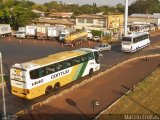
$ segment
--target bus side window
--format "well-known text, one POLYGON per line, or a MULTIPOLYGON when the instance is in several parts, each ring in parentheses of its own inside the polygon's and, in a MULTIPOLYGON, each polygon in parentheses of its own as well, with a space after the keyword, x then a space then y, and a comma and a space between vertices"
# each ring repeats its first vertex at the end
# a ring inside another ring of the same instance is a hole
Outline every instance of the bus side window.
POLYGON ((63 62, 59 62, 61 63, 56 63, 56 72, 64 69, 64 67, 63 62))
POLYGON ((79 58, 81 58, 81 62, 83 62, 87 61, 88 57, 87 59, 87 54, 85 55, 83 55, 79 58))
POLYGON ((42 77, 46 75, 46 67, 42 67, 44 68, 39 69, 39 77, 42 77))
POLYGON ((75 59, 74 57, 74 65, 80 64, 80 57, 76 57, 75 59))
POLYGON ((50 65, 46 67, 46 72, 47 76, 49 74, 51 74, 55 72, 55 65, 53 64, 54 65, 50 65))
POLYGON ((71 60, 66 60, 65 63, 66 68, 68 68, 72 66, 73 66, 73 59, 69 59, 71 60))
POLYGON ((38 69, 36 69, 31 71, 30 72, 30 78, 33 79, 37 79, 39 76, 38 69))
POLYGON ((30 78, 33 79, 37 79, 44 76, 45 74, 45 73, 44 69, 40 68, 38 69, 37 69, 30 71, 30 78))
POLYGON ((94 59, 93 53, 91 52, 92 53, 88 53, 88 60, 90 60, 94 59))

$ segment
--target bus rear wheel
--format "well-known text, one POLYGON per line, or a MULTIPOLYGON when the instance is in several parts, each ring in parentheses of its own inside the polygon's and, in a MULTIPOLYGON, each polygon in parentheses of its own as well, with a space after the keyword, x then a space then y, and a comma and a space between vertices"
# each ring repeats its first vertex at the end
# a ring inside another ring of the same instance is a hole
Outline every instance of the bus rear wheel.
POLYGON ((59 91, 60 87, 60 83, 59 82, 55 84, 54 87, 54 92, 55 92, 59 91))
POLYGON ((52 86, 48 86, 45 91, 45 93, 46 95, 51 94, 53 90, 52 86))

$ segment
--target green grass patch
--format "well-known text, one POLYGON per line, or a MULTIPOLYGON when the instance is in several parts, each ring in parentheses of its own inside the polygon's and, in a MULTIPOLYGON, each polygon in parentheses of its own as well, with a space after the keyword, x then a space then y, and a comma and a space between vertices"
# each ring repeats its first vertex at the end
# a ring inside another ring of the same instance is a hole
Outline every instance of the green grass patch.
MULTIPOLYGON (((9 80, 9 76, 4 76, 4 82, 8 82, 9 80)), ((2 83, 2 79, 0 75, 0 83, 2 83)))
POLYGON ((117 103, 110 108, 105 111, 103 115, 99 115, 101 116, 96 120, 113 120, 109 118, 118 119, 120 118, 115 118, 117 117, 125 118, 124 117, 124 115, 129 114, 160 114, 160 86, 159 88, 160 82, 160 69, 157 69, 149 76, 143 81, 137 84, 133 92, 130 92, 130 93, 126 95, 121 98, 120 99, 117 103), (114 118, 113 118, 113 116, 116 117, 114 118), (122 116, 119 116, 120 115, 122 116))

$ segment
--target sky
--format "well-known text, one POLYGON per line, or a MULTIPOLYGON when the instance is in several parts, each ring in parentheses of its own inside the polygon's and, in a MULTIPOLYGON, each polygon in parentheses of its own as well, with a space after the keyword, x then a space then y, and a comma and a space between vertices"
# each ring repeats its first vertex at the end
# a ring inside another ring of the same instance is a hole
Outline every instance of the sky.
MULTIPOLYGON (((55 1, 62 1, 64 3, 75 3, 81 5, 87 4, 91 4, 91 6, 94 2, 98 5, 105 5, 114 6, 118 4, 119 3, 120 3, 124 4, 125 2, 125 0, 54 0, 55 1)), ((53 0, 29 0, 35 2, 37 4, 41 4, 53 1, 53 0)), ((129 0, 129 4, 130 4, 134 1, 137 1, 135 0, 129 0)))

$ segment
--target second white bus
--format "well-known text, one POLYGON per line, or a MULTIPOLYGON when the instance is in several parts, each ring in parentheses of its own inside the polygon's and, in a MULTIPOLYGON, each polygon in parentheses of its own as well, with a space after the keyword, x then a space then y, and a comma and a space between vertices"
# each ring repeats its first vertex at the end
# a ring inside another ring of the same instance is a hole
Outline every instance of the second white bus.
POLYGON ((142 48, 146 47, 146 46, 150 45, 150 34, 147 32, 143 32, 145 33, 138 33, 132 34, 125 36, 122 38, 122 41, 121 46, 122 44, 121 50, 124 52, 132 52, 130 53, 138 51, 142 48))

